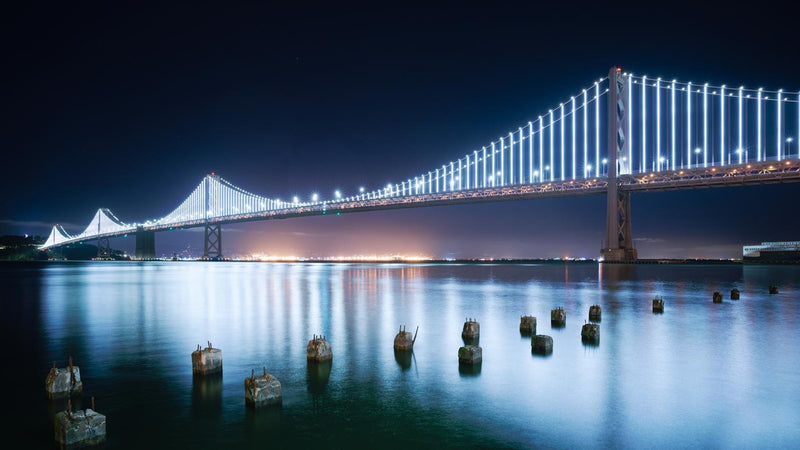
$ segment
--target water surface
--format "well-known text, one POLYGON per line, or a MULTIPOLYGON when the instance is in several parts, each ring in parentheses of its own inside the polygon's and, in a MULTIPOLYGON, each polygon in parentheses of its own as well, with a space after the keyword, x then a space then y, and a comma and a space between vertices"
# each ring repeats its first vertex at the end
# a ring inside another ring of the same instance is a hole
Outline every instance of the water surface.
POLYGON ((63 408, 63 402, 46 401, 43 381, 54 359, 62 367, 70 354, 82 371, 84 393, 75 406, 84 409, 94 395, 97 409, 108 416, 108 448, 168 447, 175 448, 337 447, 630 448, 800 447, 800 351, 798 344, 800 275, 799 266, 530 264, 477 265, 329 264, 313 263, 79 262, 73 263, 0 264, 4 342, 13 362, 2 371, 13 417, 9 432, 35 447, 53 447, 52 415, 63 408), (249 410, 244 404, 244 377, 264 367, 281 381, 284 401, 280 408, 249 410), (483 364, 476 370, 460 369, 457 357, 465 317, 480 321, 483 364), (192 377, 190 352, 208 341, 223 351, 223 376, 199 380, 192 377), (553 336, 554 351, 549 357, 531 354, 530 339, 519 334, 520 315, 536 315, 539 333, 553 336), (334 357, 329 371, 307 364, 304 351, 313 334, 324 334, 332 345, 334 357), (603 307, 599 345, 584 345, 579 334, 593 303, 603 307), (420 332, 411 358, 396 357, 391 344, 401 324, 420 332), (566 309, 567 326, 553 330, 549 322, 551 308, 566 309), (655 294, 664 297, 665 313, 653 315, 650 302, 655 294), (712 291, 723 292, 723 304, 711 303, 712 291), (741 301, 730 301, 730 289, 741 289, 741 301), (769 284, 779 285, 780 294, 768 295, 769 284))

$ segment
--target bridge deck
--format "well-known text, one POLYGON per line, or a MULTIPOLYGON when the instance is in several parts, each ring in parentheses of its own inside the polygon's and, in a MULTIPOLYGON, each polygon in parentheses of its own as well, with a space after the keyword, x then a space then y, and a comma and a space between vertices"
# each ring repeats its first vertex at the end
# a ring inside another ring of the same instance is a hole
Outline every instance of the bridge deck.
MULTIPOLYGON (((210 219, 156 224, 140 227, 144 231, 164 231, 173 229, 256 221, 281 219, 328 214, 361 212, 391 209, 410 208, 485 202, 510 201, 542 198, 580 196, 602 194, 607 190, 608 178, 595 178, 533 184, 526 184, 425 194, 342 201, 303 204, 288 208, 224 216, 210 219)), ((648 192, 711 187, 739 186, 800 181, 800 159, 783 160, 735 165, 688 169, 619 176, 618 181, 620 189, 632 192, 648 192)), ((52 247, 101 238, 115 237, 137 232, 132 229, 67 240, 52 247)))

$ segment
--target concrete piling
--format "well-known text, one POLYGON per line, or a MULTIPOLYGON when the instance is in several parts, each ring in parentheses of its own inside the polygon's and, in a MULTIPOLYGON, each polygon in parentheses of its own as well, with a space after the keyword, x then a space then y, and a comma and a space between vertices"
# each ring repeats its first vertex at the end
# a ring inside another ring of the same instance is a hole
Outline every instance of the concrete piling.
POLYGON ((56 442, 63 446, 69 446, 73 447, 95 445, 103 442, 106 437, 106 416, 95 411, 94 408, 94 397, 92 397, 92 407, 85 410, 72 411, 71 404, 71 399, 68 403, 67 410, 56 413, 54 418, 55 428, 54 438, 56 442))
POLYGON ((413 346, 415 342, 418 330, 418 325, 412 338, 412 333, 405 331, 405 326, 401 326, 399 331, 394 340, 394 350, 399 351, 408 351, 413 350, 413 346))
POLYGON ((198 343, 197 349, 191 353, 192 361, 192 366, 193 374, 198 375, 204 375, 217 373, 222 371, 222 353, 221 349, 213 348, 211 342, 208 340, 206 349, 202 349, 198 343))
POLYGON ((458 355, 460 365, 461 364, 470 365, 474 365, 482 363, 482 348, 478 346, 467 345, 459 348, 458 355))
POLYGON ((769 288, 769 294, 777 294, 779 293, 778 288, 776 285, 770 285, 769 288))
POLYGON ((519 328, 521 334, 526 335, 531 335, 536 334, 536 330, 537 324, 536 317, 527 315, 521 317, 519 328))
POLYGON ((531 340, 532 352, 540 354, 547 354, 552 353, 553 347, 553 341, 551 336, 545 335, 534 335, 531 340))
POLYGON ((318 362, 332 360, 332 351, 331 346, 326 340, 325 336, 320 336, 314 335, 312 339, 308 342, 307 349, 307 360, 318 362))
POLYGON ((462 332, 462 338, 466 345, 477 345, 479 341, 480 335, 480 324, 473 318, 467 318, 465 321, 462 332))
POLYGON ((592 321, 597 322, 601 321, 601 307, 598 305, 591 305, 589 311, 589 321, 592 321))
POLYGON ((664 302, 663 298, 659 297, 655 297, 652 301, 652 311, 655 313, 663 313, 664 311, 664 302))
POLYGON ((281 383, 272 375, 267 373, 264 366, 262 375, 254 376, 254 370, 251 370, 251 376, 245 379, 244 383, 246 404, 251 407, 256 407, 274 405, 278 405, 282 404, 281 383))
POLYGON ((563 308, 560 307, 555 309, 551 310, 551 327, 564 327, 566 322, 566 313, 563 308))
POLYGON ((714 291, 712 299, 713 299, 713 303, 722 303, 723 299, 722 300, 722 295, 720 292, 714 291))
POLYGON ((67 367, 62 369, 56 368, 56 363, 54 362, 52 367, 45 380, 45 386, 48 397, 53 398, 76 395, 82 393, 82 384, 79 367, 73 365, 72 357, 70 356, 68 362, 67 367))
POLYGON ((730 296, 731 300, 739 300, 740 298, 740 292, 739 290, 734 288, 734 289, 731 290, 730 296))
POLYGON ((587 323, 582 326, 581 334, 582 340, 592 342, 598 342, 600 337, 600 329, 598 324, 594 323, 587 323))

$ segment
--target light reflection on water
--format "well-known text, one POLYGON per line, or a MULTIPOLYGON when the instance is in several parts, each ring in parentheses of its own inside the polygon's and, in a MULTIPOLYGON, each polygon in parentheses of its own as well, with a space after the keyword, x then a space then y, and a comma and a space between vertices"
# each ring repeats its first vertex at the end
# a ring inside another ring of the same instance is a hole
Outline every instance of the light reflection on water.
POLYGON ((73 355, 84 377, 84 400, 95 395, 98 409, 109 416, 109 448, 128 448, 155 443, 193 448, 309 445, 321 442, 333 447, 365 444, 373 446, 606 447, 800 447, 800 353, 797 342, 800 266, 638 266, 581 264, 511 265, 411 265, 232 263, 93 263, 0 266, 3 284, 10 293, 2 302, 6 316, 17 317, 15 334, 31 342, 30 389, 24 409, 40 419, 28 425, 46 446, 52 436, 51 414, 60 406, 32 403, 52 362, 73 355), (264 367, 282 382, 283 406, 279 409, 251 411, 244 407, 243 379, 264 367), (457 353, 466 316, 480 320, 483 364, 473 372, 458 369, 457 353), (223 376, 209 379, 192 379, 190 352, 208 340, 223 351, 223 376), (537 316, 537 333, 553 336, 554 352, 546 357, 531 354, 530 339, 519 336, 519 317, 526 314, 537 316), (308 367, 305 346, 313 334, 325 334, 335 354, 330 367, 308 367), (579 333, 593 303, 602 305, 601 338, 598 346, 583 345, 579 333), (396 356, 391 345, 400 325, 421 330, 412 357, 396 356), (568 312, 566 328, 550 328, 550 310, 560 305, 568 312), (655 294, 665 298, 665 313, 653 315, 650 302, 655 294), (711 304, 712 291, 723 292, 724 304, 711 304), (742 290, 741 301, 728 300, 733 286, 742 290), (768 284, 779 284, 780 295, 767 295, 768 284))

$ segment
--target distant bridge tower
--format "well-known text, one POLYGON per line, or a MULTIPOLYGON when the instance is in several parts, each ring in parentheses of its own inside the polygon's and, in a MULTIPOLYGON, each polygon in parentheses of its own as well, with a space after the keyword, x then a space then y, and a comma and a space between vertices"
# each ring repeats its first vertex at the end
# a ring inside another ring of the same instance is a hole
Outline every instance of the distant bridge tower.
POLYGON ((102 238, 98 238, 97 247, 98 248, 97 255, 97 259, 101 260, 110 259, 111 257, 111 249, 108 237, 104 237, 102 238))
POLYGON ((627 157, 629 144, 625 126, 628 112, 627 85, 627 78, 618 67, 612 67, 609 73, 608 120, 608 141, 607 145, 608 155, 607 217, 605 246, 602 250, 603 259, 607 261, 627 261, 637 259, 637 251, 633 248, 630 218, 630 193, 619 188, 618 181, 618 174, 631 174, 631 160, 627 157))
POLYGON ((204 240, 204 249, 203 260, 216 259, 222 259, 221 224, 213 225, 208 222, 208 216, 214 203, 211 197, 211 191, 210 187, 212 178, 219 183, 219 177, 213 173, 206 177, 204 183, 204 217, 206 221, 205 225, 204 240))

